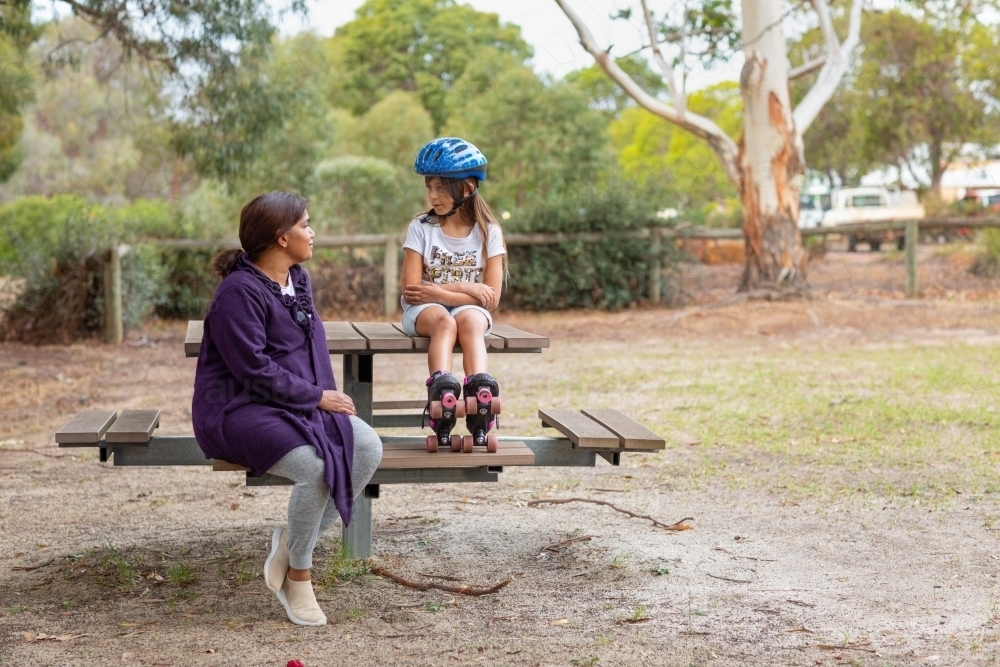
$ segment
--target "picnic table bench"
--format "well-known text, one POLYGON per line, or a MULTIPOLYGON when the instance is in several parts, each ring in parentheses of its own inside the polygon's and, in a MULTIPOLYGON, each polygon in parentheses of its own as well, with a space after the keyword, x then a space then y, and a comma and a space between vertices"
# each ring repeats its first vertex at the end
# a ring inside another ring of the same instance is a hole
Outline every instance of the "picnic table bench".
MULTIPOLYGON (((379 497, 381 484, 495 482, 505 466, 594 466, 598 456, 617 466, 624 451, 649 452, 665 448, 665 440, 619 411, 603 409, 538 409, 542 425, 559 431, 558 437, 500 437, 499 451, 492 454, 477 450, 472 453, 441 451, 433 454, 426 452, 424 435, 383 436, 383 458, 374 476, 355 503, 351 524, 343 528, 344 550, 355 557, 371 556, 372 522, 372 499, 379 497)), ((268 474, 257 476, 231 462, 206 459, 193 436, 154 436, 160 420, 160 410, 122 410, 85 410, 78 413, 54 435, 60 447, 98 447, 100 461, 119 466, 211 466, 214 471, 246 471, 247 486, 290 485, 289 480, 268 474)), ((354 400, 357 416, 376 428, 421 427, 426 399, 373 401, 374 354, 426 354, 429 338, 407 336, 398 325, 381 322, 323 322, 330 354, 343 354, 342 390, 354 400)), ((549 338, 504 325, 495 325, 486 340, 488 353, 539 353, 549 346, 549 338)), ((185 356, 198 356, 203 334, 203 321, 190 321, 184 343, 185 356)))

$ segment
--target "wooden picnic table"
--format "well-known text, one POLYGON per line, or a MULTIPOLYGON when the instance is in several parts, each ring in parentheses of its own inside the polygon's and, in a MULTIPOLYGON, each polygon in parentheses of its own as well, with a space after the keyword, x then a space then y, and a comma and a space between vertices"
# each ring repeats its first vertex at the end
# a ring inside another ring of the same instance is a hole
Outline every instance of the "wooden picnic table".
MULTIPOLYGON (((420 427, 424 422, 422 413, 427 397, 408 399, 402 397, 376 403, 374 399, 374 358, 376 354, 426 354, 430 338, 405 335, 400 325, 384 322, 360 322, 332 321, 323 323, 329 353, 343 355, 343 370, 339 383, 341 390, 353 399, 358 417, 373 427, 420 427)), ((344 544, 353 544, 355 552, 370 553, 372 497, 377 497, 378 485, 415 477, 404 472, 434 470, 430 475, 435 481, 470 481, 471 476, 493 481, 504 465, 533 465, 534 453, 521 441, 504 441, 495 454, 442 451, 428 457, 421 436, 419 444, 407 439, 384 443, 383 460, 366 493, 356 500, 351 525, 344 530, 344 544)), ((547 337, 523 331, 508 325, 495 324, 485 340, 488 353, 539 353, 551 344, 547 337)), ((198 357, 203 335, 203 321, 189 321, 184 346, 186 357, 198 357)), ((266 476, 247 482, 267 484, 281 483, 266 476)), ((421 473, 420 480, 429 475, 421 473)))
MULTIPOLYGON (((383 458, 374 476, 355 504, 351 524, 343 529, 344 549, 357 558, 371 556, 372 526, 372 499, 378 497, 381 484, 495 482, 505 466, 594 466, 598 456, 617 466, 623 451, 649 452, 665 448, 664 440, 620 411, 597 409, 538 408, 542 425, 559 431, 559 437, 531 437, 501 436, 499 451, 492 454, 481 451, 470 453, 443 451, 427 453, 424 435, 383 436, 383 458)), ((405 335, 398 324, 379 322, 323 322, 329 353, 344 355, 340 388, 354 399, 357 415, 375 428, 422 426, 426 396, 373 401, 375 354, 426 354, 430 339, 405 335)), ((54 436, 61 447, 98 447, 101 461, 113 460, 115 466, 211 465, 216 471, 246 471, 234 463, 207 460, 193 436, 159 436, 152 434, 159 425, 160 410, 105 410, 82 410, 54 436)), ((539 353, 549 346, 549 338, 505 325, 495 325, 486 340, 488 353, 539 353)), ((187 357, 198 357, 203 335, 203 321, 190 321, 183 350, 187 357)), ((291 484, 288 480, 268 474, 255 476, 246 470, 247 486, 291 484)))

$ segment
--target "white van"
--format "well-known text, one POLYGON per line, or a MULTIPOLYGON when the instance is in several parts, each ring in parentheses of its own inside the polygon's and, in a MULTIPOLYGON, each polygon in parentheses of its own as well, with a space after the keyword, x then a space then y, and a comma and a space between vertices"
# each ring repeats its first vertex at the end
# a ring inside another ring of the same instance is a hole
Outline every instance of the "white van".
MULTIPOLYGON (((835 190, 827 195, 807 191, 801 198, 799 228, 831 227, 840 225, 867 222, 921 219, 925 217, 925 211, 914 191, 892 190, 881 187, 860 187, 835 190)), ((848 238, 848 250, 854 252, 858 243, 868 243, 872 251, 878 251, 882 243, 895 241, 901 250, 903 246, 903 230, 891 230, 884 232, 850 234, 848 238)))

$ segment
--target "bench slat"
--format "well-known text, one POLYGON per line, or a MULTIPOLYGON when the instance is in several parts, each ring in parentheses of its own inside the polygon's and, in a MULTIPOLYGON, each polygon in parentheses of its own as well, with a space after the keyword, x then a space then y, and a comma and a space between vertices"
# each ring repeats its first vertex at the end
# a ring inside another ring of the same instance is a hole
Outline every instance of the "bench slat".
MULTIPOLYGON (((378 470, 399 469, 432 469, 443 468, 518 465, 530 466, 534 464, 534 453, 525 443, 518 441, 501 441, 498 452, 492 454, 479 447, 471 453, 444 451, 428 454, 423 444, 386 444, 383 448, 383 455, 378 470)), ((213 460, 213 471, 246 471, 246 467, 220 460, 213 460)))
POLYGON ((153 431, 159 424, 160 410, 124 410, 121 415, 107 431, 105 435, 105 441, 109 443, 148 443, 153 431))
POLYGON ((372 411, 385 410, 397 410, 418 409, 423 410, 427 403, 426 399, 410 399, 406 400, 393 400, 373 401, 372 411))
POLYGON ((351 350, 367 349, 367 340, 353 328, 349 322, 323 322, 328 349, 332 352, 351 350))
POLYGON ((214 472, 225 471, 247 471, 248 469, 243 466, 225 461, 220 459, 212 459, 212 468, 214 472))
POLYGON ((492 328, 492 335, 503 339, 507 349, 525 349, 548 348, 551 344, 547 337, 523 331, 508 325, 495 324, 492 328))
POLYGON ((373 351, 404 350, 413 349, 413 342, 411 338, 395 328, 392 324, 383 322, 361 322, 352 324, 355 330, 368 340, 368 349, 373 351))
POLYGON ((185 355, 189 357, 197 357, 199 354, 204 332, 204 322, 200 320, 192 320, 188 322, 184 345, 185 355))
POLYGON ((495 453, 487 453, 484 448, 477 448, 471 453, 444 451, 429 454, 422 444, 408 445, 383 445, 383 457, 377 469, 406 469, 522 465, 534 465, 534 453, 521 441, 504 441, 499 443, 499 450, 495 453))
POLYGON ((539 409, 538 416, 545 423, 561 432, 573 442, 577 447, 585 449, 620 449, 619 437, 588 417, 573 409, 539 409))
POLYGON ((55 434, 55 441, 60 444, 97 444, 115 421, 117 416, 117 411, 111 410, 85 410, 79 412, 55 434))
POLYGON ((582 409, 582 413, 603 426, 618 437, 621 445, 626 451, 633 450, 657 450, 665 448, 665 440, 628 416, 618 410, 606 409, 582 409))

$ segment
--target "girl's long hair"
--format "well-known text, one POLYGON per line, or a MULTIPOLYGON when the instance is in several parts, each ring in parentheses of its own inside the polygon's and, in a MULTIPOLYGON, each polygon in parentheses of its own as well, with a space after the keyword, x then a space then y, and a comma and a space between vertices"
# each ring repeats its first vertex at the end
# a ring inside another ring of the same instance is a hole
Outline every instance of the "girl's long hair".
POLYGON ((272 192, 257 196, 241 210, 239 236, 242 248, 222 251, 213 259, 213 268, 216 274, 224 278, 234 271, 241 256, 246 253, 251 261, 255 260, 284 234, 297 224, 305 213, 309 200, 297 195, 283 192, 272 192))
MULTIPOLYGON (((476 192, 460 206, 456 214, 467 222, 472 222, 480 231, 483 241, 484 273, 486 264, 489 258, 488 252, 489 240, 489 226, 493 224, 500 228, 500 224, 485 201, 478 192, 478 180, 472 177, 460 179, 452 179, 440 177, 443 184, 448 187, 454 202, 464 197, 465 185, 472 185, 476 192)), ((437 224, 441 224, 432 210, 420 216, 421 222, 430 222, 432 216, 437 224)), ((504 253, 502 258, 504 279, 508 279, 508 257, 504 243, 504 253)), ((430 179, 435 177, 425 177, 425 184, 429 183, 430 179)))

